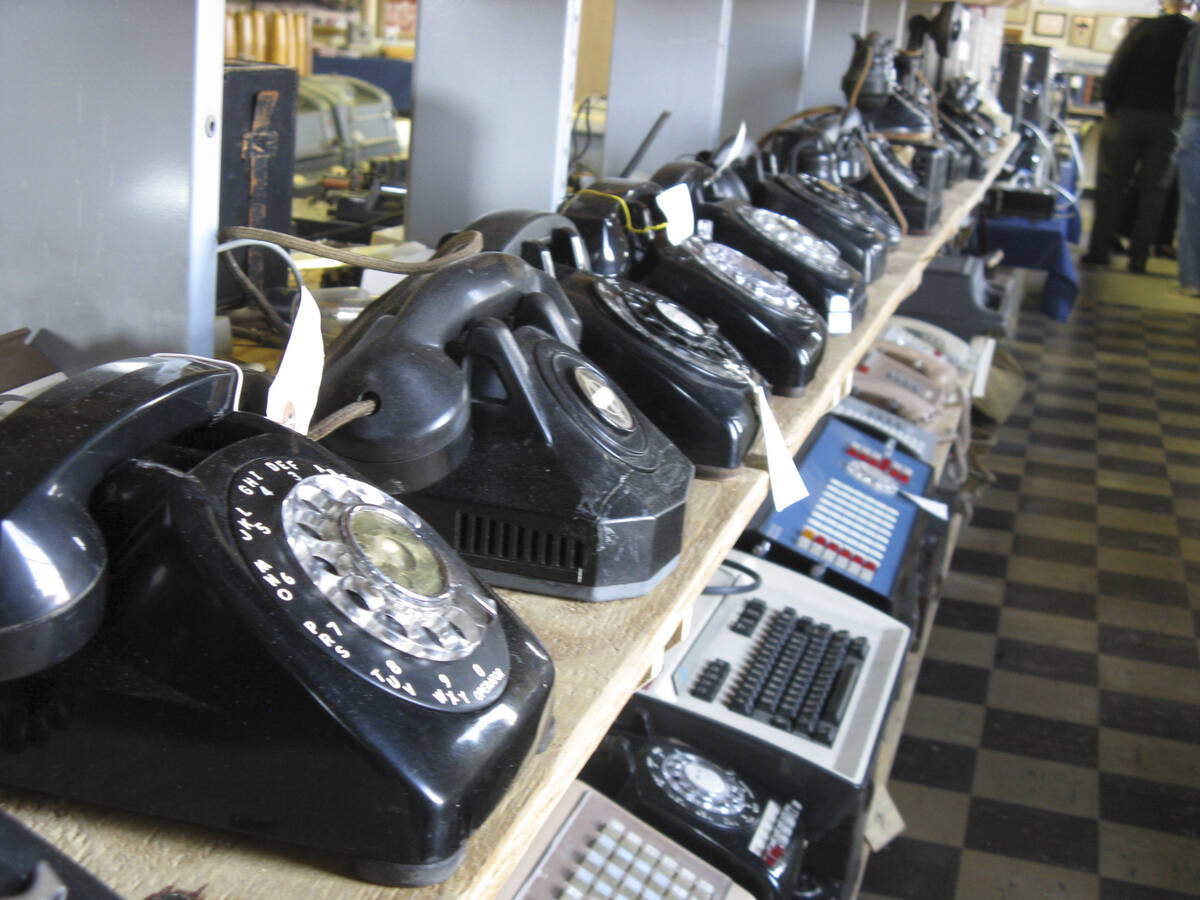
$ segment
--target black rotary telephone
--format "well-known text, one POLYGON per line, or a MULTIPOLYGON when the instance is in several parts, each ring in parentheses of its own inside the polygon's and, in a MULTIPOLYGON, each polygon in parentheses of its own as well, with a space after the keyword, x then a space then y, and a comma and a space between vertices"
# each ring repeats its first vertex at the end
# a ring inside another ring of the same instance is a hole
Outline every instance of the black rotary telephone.
POLYGON ((332 347, 317 411, 324 413, 365 397, 377 401, 376 413, 347 424, 324 442, 418 511, 492 584, 584 600, 621 599, 643 594, 673 569, 681 549, 684 505, 694 470, 690 462, 636 407, 611 378, 577 350, 581 322, 552 276, 509 254, 486 251, 421 277, 410 277, 372 304, 332 347))
POLYGON ((318 445, 255 414, 236 411, 242 373, 232 366, 185 357, 153 357, 108 362, 51 387, 0 421, 0 693, 7 715, 0 782, 315 848, 349 858, 358 878, 392 884, 428 884, 449 877, 464 856, 466 840, 496 805, 540 735, 553 676, 552 663, 531 632, 486 588, 427 523, 318 445))
POLYGON ((655 200, 664 190, 657 183, 607 178, 576 194, 563 205, 562 212, 576 224, 586 244, 594 272, 627 276, 667 296, 695 314, 714 320, 733 344, 762 375, 776 394, 797 396, 803 393, 824 353, 826 325, 816 310, 779 275, 737 250, 694 234, 674 246, 665 235, 666 222, 655 200))
POLYGON ((860 192, 808 173, 771 173, 766 168, 773 158, 754 155, 738 164, 738 173, 746 184, 755 205, 792 218, 835 246, 845 262, 859 272, 868 284, 876 280, 885 272, 888 248, 891 241, 873 201, 868 202, 860 192))
POLYGON ((708 230, 708 236, 743 253, 772 270, 783 273, 790 283, 825 318, 830 335, 848 333, 863 317, 867 296, 863 277, 842 259, 836 247, 817 236, 794 219, 750 204, 745 186, 739 183, 733 192, 728 187, 733 173, 722 179, 711 164, 697 160, 678 160, 660 167, 651 179, 665 187, 685 183, 690 190, 700 230, 708 230))
POLYGON ((740 466, 759 432, 752 393, 759 377, 712 321, 698 317, 667 297, 620 276, 593 274, 583 242, 573 222, 558 214, 525 210, 505 210, 486 215, 467 226, 483 235, 485 249, 511 253, 555 275, 583 323, 581 349, 616 380, 636 404, 696 464, 698 475, 721 475, 740 466))
POLYGON ((583 780, 735 880, 763 900, 791 900, 799 878, 806 844, 802 805, 798 800, 781 797, 687 743, 667 737, 614 727, 581 773, 583 780))

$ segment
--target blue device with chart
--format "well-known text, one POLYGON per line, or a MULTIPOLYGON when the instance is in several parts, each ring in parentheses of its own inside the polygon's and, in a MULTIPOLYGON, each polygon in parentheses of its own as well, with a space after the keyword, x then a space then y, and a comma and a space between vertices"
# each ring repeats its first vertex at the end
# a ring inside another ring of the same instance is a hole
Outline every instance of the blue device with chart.
POLYGON ((902 566, 910 536, 920 510, 912 498, 924 496, 932 471, 929 465, 897 448, 895 440, 880 441, 835 418, 827 418, 817 438, 811 442, 798 468, 811 493, 807 498, 769 516, 758 531, 768 539, 834 571, 882 597, 889 597, 902 566))

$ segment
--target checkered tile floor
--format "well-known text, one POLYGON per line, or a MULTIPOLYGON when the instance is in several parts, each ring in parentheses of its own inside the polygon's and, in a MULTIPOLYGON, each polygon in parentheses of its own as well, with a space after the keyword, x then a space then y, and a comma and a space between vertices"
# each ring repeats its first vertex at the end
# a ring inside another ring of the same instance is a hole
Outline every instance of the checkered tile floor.
POLYGON ((1029 390, 1003 428, 989 459, 998 480, 981 500, 956 552, 889 786, 908 828, 870 861, 861 897, 929 900, 1063 897, 1078 900, 1165 900, 1200 896, 1200 409, 1200 301, 1194 315, 1081 299, 1067 324, 1057 324, 1027 308, 1011 350, 1026 370, 1029 390))

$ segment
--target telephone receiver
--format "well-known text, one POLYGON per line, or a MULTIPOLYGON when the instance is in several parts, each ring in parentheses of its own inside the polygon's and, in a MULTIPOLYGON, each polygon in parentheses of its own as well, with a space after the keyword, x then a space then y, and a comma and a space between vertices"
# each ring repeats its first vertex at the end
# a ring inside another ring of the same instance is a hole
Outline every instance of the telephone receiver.
POLYGON ((893 327, 901 330, 913 336, 915 340, 926 345, 934 352, 942 355, 963 373, 973 372, 972 350, 966 341, 946 329, 920 319, 901 315, 893 315, 889 320, 889 334, 893 327))
POLYGON ((429 524, 312 441, 254 413, 237 411, 242 373, 229 363, 166 355, 108 362, 53 386, 0 420, 0 562, 0 690, 33 713, 54 710, 48 728, 6 733, 9 752, 0 755, 0 783, 317 848, 350 860, 358 877, 383 883, 426 884, 447 878, 463 859, 467 837, 494 808, 541 733, 554 667, 534 636, 473 574, 429 524))
POLYGON ((236 367, 185 358, 134 359, 92 369, 44 393, 21 412, 0 420, 0 447, 4 448, 0 477, 0 682, 47 668, 71 655, 93 636, 102 618, 108 559, 103 536, 85 505, 92 490, 113 465, 190 428, 198 427, 235 408, 242 380, 236 367))
POLYGON ((871 360, 867 372, 860 369, 855 373, 852 385, 853 395, 919 425, 927 425, 935 419, 938 409, 934 404, 911 389, 887 376, 898 374, 906 381, 910 381, 913 376, 920 377, 906 367, 881 353, 871 360))
POLYGON ((904 343, 903 335, 896 335, 900 340, 890 340, 886 335, 876 341, 873 346, 892 358, 910 367, 933 383, 943 392, 948 393, 954 390, 957 384, 958 376, 956 368, 945 360, 932 355, 917 347, 904 343))
POLYGON ((637 405, 697 465, 699 474, 720 477, 740 466, 758 433, 753 394, 758 375, 710 319, 697 317, 667 297, 619 276, 593 274, 585 246, 574 223, 562 215, 528 210, 502 210, 485 215, 467 226, 483 235, 484 249, 514 254, 556 276, 583 322, 582 351, 615 379, 637 405))
MULTIPOLYGON (((577 348, 582 326, 580 320, 552 276, 504 253, 486 252, 452 264, 426 276, 408 278, 375 301, 331 347, 317 407, 319 417, 365 397, 379 404, 374 414, 352 421, 327 438, 324 444, 394 492, 417 490, 437 481, 460 464, 470 448, 471 383, 486 378, 486 373, 470 364, 459 341, 475 324, 492 318, 539 328, 566 344, 577 348)), ((536 427, 546 430, 544 415, 536 402, 528 404, 536 427)))

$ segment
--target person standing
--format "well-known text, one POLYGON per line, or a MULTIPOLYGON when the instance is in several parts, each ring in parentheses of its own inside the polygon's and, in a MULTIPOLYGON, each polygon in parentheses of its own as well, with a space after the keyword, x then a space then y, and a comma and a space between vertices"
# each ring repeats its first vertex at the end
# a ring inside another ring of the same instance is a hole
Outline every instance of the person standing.
POLYGON ((1103 91, 1105 114, 1100 139, 1093 222, 1085 263, 1106 265, 1119 221, 1124 191, 1136 174, 1138 201, 1130 243, 1128 271, 1143 274, 1156 233, 1172 170, 1171 165, 1175 146, 1174 87, 1176 73, 1183 47, 1193 24, 1188 15, 1194 11, 1193 0, 1161 0, 1162 16, 1141 21, 1126 35, 1114 54, 1104 78, 1103 91))
POLYGON ((1200 297, 1200 28, 1194 28, 1188 37, 1178 65, 1176 84, 1176 111, 1180 117, 1179 146, 1177 157, 1179 172, 1180 204, 1178 239, 1179 282, 1185 293, 1200 297))

